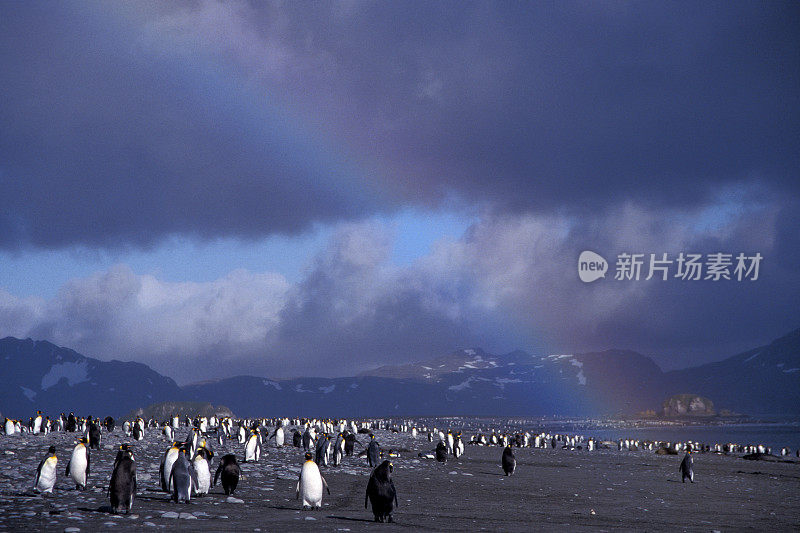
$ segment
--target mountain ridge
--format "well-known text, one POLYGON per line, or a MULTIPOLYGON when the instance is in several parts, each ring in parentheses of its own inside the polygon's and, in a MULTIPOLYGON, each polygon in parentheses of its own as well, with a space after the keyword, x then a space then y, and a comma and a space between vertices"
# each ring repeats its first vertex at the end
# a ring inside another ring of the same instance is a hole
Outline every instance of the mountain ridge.
POLYGON ((614 349, 574 354, 532 355, 520 350, 494 356, 479 348, 461 349, 430 360, 398 365, 386 365, 349 377, 332 378, 308 377, 281 379, 247 376, 208 380, 179 387, 173 380, 140 363, 115 361, 103 362, 45 341, 8 337, 0 341, 0 358, 15 381, 0 391, 0 411, 21 416, 42 409, 49 413, 72 412, 99 415, 93 412, 101 404, 117 416, 159 401, 198 401, 227 406, 241 416, 261 416, 290 414, 316 416, 374 416, 383 415, 590 416, 629 415, 658 408, 667 397, 689 393, 711 398, 720 409, 756 415, 800 416, 800 328, 767 344, 715 362, 679 370, 663 371, 651 358, 631 350, 614 349))

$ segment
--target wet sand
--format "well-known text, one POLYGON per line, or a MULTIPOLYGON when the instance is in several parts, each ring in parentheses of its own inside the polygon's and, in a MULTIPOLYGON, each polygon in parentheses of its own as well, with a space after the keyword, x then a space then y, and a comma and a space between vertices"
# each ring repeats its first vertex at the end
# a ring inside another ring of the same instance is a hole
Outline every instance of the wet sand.
MULTIPOLYGON (((695 455, 695 483, 681 483, 678 467, 682 456, 661 456, 649 451, 581 450, 514 448, 518 464, 514 476, 505 477, 500 466, 501 447, 467 446, 465 456, 443 464, 417 457, 417 453, 435 448, 424 436, 375 431, 382 447, 405 450, 392 462, 399 502, 394 524, 373 524, 371 511, 363 507, 369 470, 363 457, 347 457, 342 466, 321 468, 332 492, 324 497, 321 511, 303 511, 293 494, 302 459, 302 448, 276 448, 270 440, 259 463, 246 464, 234 501, 227 500, 219 485, 210 494, 186 504, 174 504, 159 490, 158 463, 168 444, 162 435, 150 430, 144 441, 135 443, 139 490, 130 516, 109 514, 106 492, 118 443, 132 441, 119 431, 103 435, 103 449, 92 452, 92 470, 87 491, 77 491, 64 472, 76 434, 0 436, 0 531, 65 531, 68 527, 86 531, 142 531, 162 529, 204 531, 363 531, 420 529, 446 531, 739 531, 743 530, 800 531, 800 466, 799 462, 747 461, 738 456, 724 456, 708 453, 695 455), (35 469, 50 444, 56 444, 59 458, 58 482, 52 496, 35 495, 31 490, 35 469)), ((226 447, 215 446, 212 474, 222 453, 236 453, 241 460, 244 447, 231 440, 226 447)))

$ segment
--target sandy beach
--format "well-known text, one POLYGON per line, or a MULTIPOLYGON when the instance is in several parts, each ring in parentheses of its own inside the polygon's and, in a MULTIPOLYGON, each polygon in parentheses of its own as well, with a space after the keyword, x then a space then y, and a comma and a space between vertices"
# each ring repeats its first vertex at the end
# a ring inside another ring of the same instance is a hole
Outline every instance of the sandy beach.
MULTIPOLYGON (((158 487, 158 463, 168 444, 158 431, 150 430, 143 441, 135 443, 139 490, 130 516, 110 514, 106 492, 117 445, 132 441, 119 431, 103 435, 102 450, 92 452, 92 468, 87 491, 78 491, 63 472, 77 434, 52 433, 46 436, 0 436, 0 530, 83 531, 139 531, 166 529, 205 531, 362 531, 419 529, 441 531, 574 531, 721 531, 744 530, 797 531, 800 527, 800 462, 748 461, 740 457, 701 453, 695 455, 695 483, 681 483, 678 467, 682 456, 662 456, 649 451, 583 450, 515 448, 518 466, 513 476, 505 477, 499 463, 503 448, 467 445, 465 455, 444 464, 417 456, 434 448, 425 436, 381 431, 374 432, 384 449, 401 450, 393 462, 399 505, 392 524, 373 524, 371 511, 363 507, 369 470, 363 457, 347 457, 339 467, 321 467, 332 493, 324 497, 321 511, 303 511, 294 496, 295 485, 302 460, 302 448, 277 447, 270 440, 259 463, 243 464, 243 477, 233 499, 228 500, 218 484, 210 494, 186 504, 174 504, 158 487), (58 478, 53 495, 35 495, 31 490, 35 468, 51 443, 57 447, 59 459, 58 478)), ((243 446, 231 440, 224 446, 215 446, 212 474, 222 453, 236 453, 241 461, 243 446)))

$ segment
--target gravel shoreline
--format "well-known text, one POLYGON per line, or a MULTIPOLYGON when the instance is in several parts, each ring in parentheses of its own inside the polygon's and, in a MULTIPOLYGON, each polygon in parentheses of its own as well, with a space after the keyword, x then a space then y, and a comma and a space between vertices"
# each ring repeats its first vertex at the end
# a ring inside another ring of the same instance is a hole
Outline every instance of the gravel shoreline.
MULTIPOLYGON (((359 531, 423 529, 441 531, 718 531, 743 530, 800 531, 800 463, 796 461, 747 461, 736 455, 695 454, 695 484, 681 483, 678 467, 682 456, 662 456, 649 451, 585 450, 514 448, 518 466, 513 476, 505 477, 500 465, 502 447, 467 446, 465 455, 442 464, 417 456, 434 448, 425 436, 376 430, 376 437, 385 449, 401 450, 392 460, 399 502, 392 524, 373 524, 370 510, 364 508, 364 496, 370 470, 362 456, 346 457, 341 467, 321 467, 332 493, 324 497, 321 511, 303 511, 293 493, 302 461, 302 448, 275 448, 273 440, 266 444, 260 463, 242 464, 243 477, 233 499, 226 498, 218 484, 207 497, 193 499, 190 504, 175 504, 159 489, 158 464, 169 443, 156 430, 148 431, 143 441, 135 442, 139 490, 130 516, 109 514, 106 492, 118 444, 132 441, 119 431, 104 433, 102 450, 93 450, 88 490, 79 492, 63 472, 77 434, 54 433, 44 436, 20 435, 0 436, 0 531, 141 531, 166 529, 205 531, 359 531), (59 459, 57 483, 53 495, 43 496, 31 492, 35 469, 50 444, 56 445, 59 459)), ((235 452, 241 461, 244 448, 234 440, 215 448, 212 474, 222 454, 235 452)))

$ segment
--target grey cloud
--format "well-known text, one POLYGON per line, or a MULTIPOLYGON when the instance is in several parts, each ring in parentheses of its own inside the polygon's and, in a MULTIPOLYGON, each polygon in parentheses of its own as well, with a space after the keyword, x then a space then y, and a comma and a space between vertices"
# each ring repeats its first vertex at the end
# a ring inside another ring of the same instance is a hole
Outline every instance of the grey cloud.
POLYGON ((223 235, 253 236, 274 233, 299 233, 314 223, 352 217, 381 204, 361 174, 268 100, 232 77, 221 67, 199 56, 192 64, 145 47, 140 33, 108 16, 108 20, 82 6, 40 4, 6 6, 0 25, 0 64, 5 74, 0 82, 3 98, 0 104, 0 246, 62 247, 77 244, 108 246, 132 244, 146 247, 175 232, 208 238, 223 235))
POLYGON ((712 361, 768 341, 797 327, 796 303, 800 293, 795 265, 785 265, 775 256, 782 242, 771 237, 787 230, 778 201, 710 225, 702 210, 654 210, 627 203, 596 216, 579 218, 564 215, 483 217, 461 240, 438 242, 430 254, 402 268, 391 263, 392 228, 376 223, 342 224, 299 282, 291 284, 277 274, 236 271, 216 281, 204 283, 168 283, 120 266, 84 279, 70 281, 51 301, 22 300, 0 292, 1 334, 45 338, 95 357, 129 359, 144 362, 182 382, 242 374, 282 377, 306 375, 351 375, 375 366, 420 360, 476 345, 496 353, 521 348, 537 353, 564 353, 620 347, 645 352, 667 369, 712 361), (722 252, 762 253, 764 260, 758 282, 613 281, 614 258, 622 251, 635 253, 722 252), (588 285, 577 279, 577 256, 584 249, 596 250, 612 263, 608 278, 588 285), (762 245, 754 249, 753 232, 764 237, 762 245), (630 228, 622 237, 615 229, 630 228))
POLYGON ((203 237, 301 232, 315 222, 354 221, 409 204, 435 206, 453 195, 502 213, 552 213, 598 211, 626 200, 655 208, 707 205, 719 189, 743 181, 798 198, 797 175, 800 170, 798 80, 800 8, 794 3, 555 4, 477 3, 248 4, 208 2, 73 6, 42 4, 6 6, 0 26, 0 60, 4 73, 0 106, 0 246, 150 245, 172 232, 203 237))

